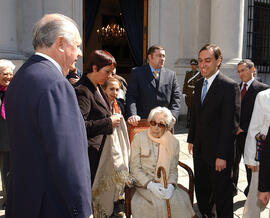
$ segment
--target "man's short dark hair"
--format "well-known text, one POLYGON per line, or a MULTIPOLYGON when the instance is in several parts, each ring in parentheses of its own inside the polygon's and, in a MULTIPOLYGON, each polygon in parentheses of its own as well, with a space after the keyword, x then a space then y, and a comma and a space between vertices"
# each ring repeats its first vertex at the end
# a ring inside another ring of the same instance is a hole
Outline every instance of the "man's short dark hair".
POLYGON ((155 51, 156 50, 165 50, 162 46, 158 45, 153 45, 148 49, 147 54, 147 58, 148 56, 148 55, 152 55, 155 51))
MULTIPOLYGON (((218 45, 207 43, 209 44, 204 45, 200 50, 199 53, 200 55, 201 51, 205 50, 209 50, 207 51, 212 50, 214 52, 214 56, 216 60, 219 58, 221 58, 221 62, 223 58, 222 55, 221 50, 218 45)), ((220 65, 217 67, 220 68, 221 64, 220 62, 220 65)))

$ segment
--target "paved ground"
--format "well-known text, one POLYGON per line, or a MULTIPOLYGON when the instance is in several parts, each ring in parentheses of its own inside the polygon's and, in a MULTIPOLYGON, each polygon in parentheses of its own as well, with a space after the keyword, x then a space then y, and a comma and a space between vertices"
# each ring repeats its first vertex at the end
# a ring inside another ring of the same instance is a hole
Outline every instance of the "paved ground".
MULTIPOLYGON (((243 192, 247 185, 245 167, 242 159, 240 165, 240 170, 238 186, 238 195, 234 197, 234 218, 242 217, 243 213, 244 205, 246 198, 246 197, 243 192)), ((176 125, 175 132, 176 137, 179 139, 180 143, 180 161, 181 161, 189 166, 193 169, 193 164, 192 155, 189 154, 187 148, 187 141, 186 143, 188 129, 185 128, 185 122, 181 122, 176 125)), ((181 183, 185 184, 187 188, 188 182, 188 177, 187 173, 182 170, 179 170, 179 177, 178 181, 181 183)), ((269 208, 266 208, 261 214, 261 218, 268 218, 269 214, 269 208)), ((196 201, 196 197, 194 207, 197 216, 200 217, 197 206, 196 201)))
MULTIPOLYGON (((244 161, 241 161, 240 166, 240 171, 238 187, 238 195, 234 197, 234 218, 237 218, 242 217, 244 205, 246 198, 243 192, 247 184, 246 180, 245 169, 243 162, 244 161)), ((185 128, 185 122, 183 121, 178 123, 177 124, 175 130, 175 136, 179 139, 180 143, 180 160, 184 163, 191 167, 193 170, 193 166, 192 155, 189 154, 187 148, 187 144, 186 142, 188 129, 185 128)), ((188 185, 188 174, 184 171, 180 169, 179 170, 179 177, 178 181, 182 184, 187 187, 188 185)), ((261 218, 268 218, 269 214, 269 208, 266 208, 261 214, 261 218)), ((194 208, 196 212, 197 217, 201 217, 198 211, 196 201, 196 197, 195 199, 194 208)), ((4 218, 4 210, 0 210, 0 218, 4 218)), ((0 193, 0 207, 2 204, 2 192, 1 192, 0 193)), ((0 192, 1 188, 1 184, 0 183, 0 192)), ((184 120, 184 117, 183 119, 180 120, 184 120)), ((1 179, 0 182, 1 183, 1 179)))

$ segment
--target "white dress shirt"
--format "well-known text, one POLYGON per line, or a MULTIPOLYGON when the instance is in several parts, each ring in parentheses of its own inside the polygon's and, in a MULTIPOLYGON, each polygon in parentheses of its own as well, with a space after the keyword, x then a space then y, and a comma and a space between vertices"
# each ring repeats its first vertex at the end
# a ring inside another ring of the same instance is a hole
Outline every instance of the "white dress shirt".
POLYGON ((258 93, 255 102, 251 120, 249 127, 248 132, 246 139, 244 153, 244 160, 245 164, 253 166, 258 166, 259 162, 255 161, 256 149, 256 142, 255 135, 260 132, 262 134, 267 135, 268 130, 270 123, 270 89, 268 89, 258 93))
POLYGON ((241 89, 240 91, 242 91, 244 87, 244 84, 247 84, 246 88, 246 92, 250 86, 255 79, 254 76, 252 79, 245 83, 246 82, 242 82, 241 89))
MULTIPOLYGON (((206 95, 211 85, 216 77, 220 71, 218 70, 217 72, 210 77, 208 79, 204 78, 204 82, 206 79, 208 82, 207 86, 207 90, 206 95)), ((203 88, 202 86, 201 94, 202 96, 203 88)))

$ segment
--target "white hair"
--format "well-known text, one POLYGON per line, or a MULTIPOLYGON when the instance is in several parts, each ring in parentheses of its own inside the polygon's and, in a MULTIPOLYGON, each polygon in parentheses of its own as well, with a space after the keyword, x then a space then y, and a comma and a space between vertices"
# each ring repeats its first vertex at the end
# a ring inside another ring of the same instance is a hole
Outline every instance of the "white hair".
POLYGON ((61 14, 47 14, 36 23, 33 28, 32 37, 32 44, 34 48, 35 49, 45 47, 50 48, 54 42, 57 38, 57 37, 61 36, 65 38, 70 44, 77 34, 79 34, 78 28, 76 22, 70 18, 61 14))
POLYGON ((173 128, 174 122, 174 118, 171 112, 168 108, 164 107, 161 107, 159 106, 151 110, 149 115, 147 119, 149 123, 151 121, 156 114, 161 114, 165 118, 165 122, 169 128, 173 128))
POLYGON ((7 68, 12 70, 12 72, 15 68, 15 65, 9 60, 4 59, 0 59, 0 71, 7 69, 7 68))

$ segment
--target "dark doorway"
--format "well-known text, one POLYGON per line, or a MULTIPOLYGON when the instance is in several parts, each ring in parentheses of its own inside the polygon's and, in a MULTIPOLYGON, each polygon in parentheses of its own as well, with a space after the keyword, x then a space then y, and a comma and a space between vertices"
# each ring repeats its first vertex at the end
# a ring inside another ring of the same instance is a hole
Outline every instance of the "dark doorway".
POLYGON ((140 65, 142 65, 145 59, 147 46, 147 20, 148 0, 138 0, 134 1, 126 0, 84 0, 84 48, 83 52, 84 56, 84 70, 87 63, 87 58, 91 51, 98 49, 108 50, 115 58, 117 62, 117 73, 127 79, 128 79, 131 68, 140 65))

